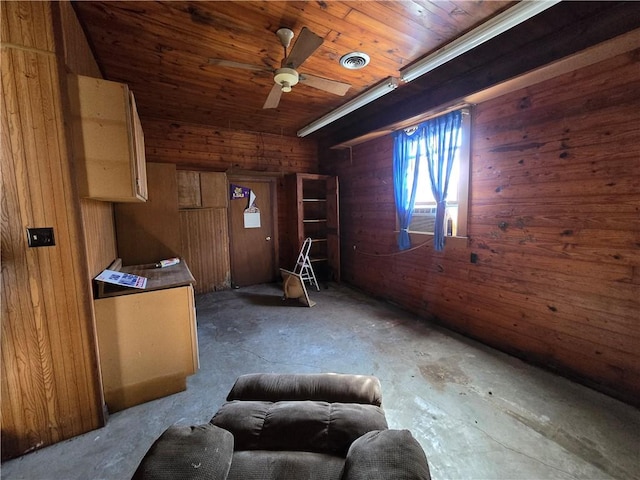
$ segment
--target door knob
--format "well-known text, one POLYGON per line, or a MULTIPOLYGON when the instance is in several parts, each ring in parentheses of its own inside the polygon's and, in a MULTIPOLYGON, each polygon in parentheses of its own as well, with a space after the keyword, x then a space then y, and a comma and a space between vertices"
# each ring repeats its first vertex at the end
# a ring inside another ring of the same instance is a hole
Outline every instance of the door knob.
POLYGON ((268 235, 266 238, 266 241, 270 241, 271 239, 270 235, 269 237, 268 235))

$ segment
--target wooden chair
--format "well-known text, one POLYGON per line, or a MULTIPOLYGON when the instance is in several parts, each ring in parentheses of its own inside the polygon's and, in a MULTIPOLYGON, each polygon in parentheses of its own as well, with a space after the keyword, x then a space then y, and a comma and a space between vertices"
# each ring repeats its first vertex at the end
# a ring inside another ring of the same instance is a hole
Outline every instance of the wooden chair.
POLYGON ((298 299, 303 304, 309 307, 313 306, 317 303, 309 299, 304 282, 300 274, 289 271, 282 268, 280 270, 283 280, 283 300, 291 298, 298 299))

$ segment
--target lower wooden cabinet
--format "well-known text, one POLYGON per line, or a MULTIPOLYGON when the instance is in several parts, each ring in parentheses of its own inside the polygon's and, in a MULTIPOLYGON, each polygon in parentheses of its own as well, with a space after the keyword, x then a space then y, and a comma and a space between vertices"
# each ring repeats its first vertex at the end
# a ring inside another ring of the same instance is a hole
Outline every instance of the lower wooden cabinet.
POLYGON ((99 354, 105 401, 110 413, 187 389, 185 379, 199 368, 197 335, 193 286, 178 287, 97 299, 95 305, 99 354))

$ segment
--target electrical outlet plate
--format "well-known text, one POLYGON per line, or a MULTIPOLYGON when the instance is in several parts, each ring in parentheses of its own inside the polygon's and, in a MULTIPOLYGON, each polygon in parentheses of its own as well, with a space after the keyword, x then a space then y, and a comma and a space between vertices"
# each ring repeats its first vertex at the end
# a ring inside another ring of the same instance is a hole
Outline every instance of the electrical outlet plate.
POLYGON ((28 244, 29 247, 35 247, 54 246, 55 244, 54 232, 52 227, 45 227, 43 228, 27 228, 28 244))

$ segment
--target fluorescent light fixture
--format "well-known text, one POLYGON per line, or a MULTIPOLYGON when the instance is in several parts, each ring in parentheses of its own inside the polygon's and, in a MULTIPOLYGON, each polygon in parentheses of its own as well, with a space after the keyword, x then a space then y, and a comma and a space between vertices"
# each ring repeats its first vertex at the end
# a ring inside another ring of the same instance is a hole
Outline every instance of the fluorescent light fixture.
POLYGON ((558 3, 561 0, 524 0, 474 29, 419 61, 401 71, 401 80, 409 82, 480 45, 558 3))
POLYGON ((370 89, 346 103, 304 127, 297 132, 298 137, 303 137, 331 123, 382 96, 394 90, 398 85, 398 79, 394 77, 389 77, 381 83, 370 89))

